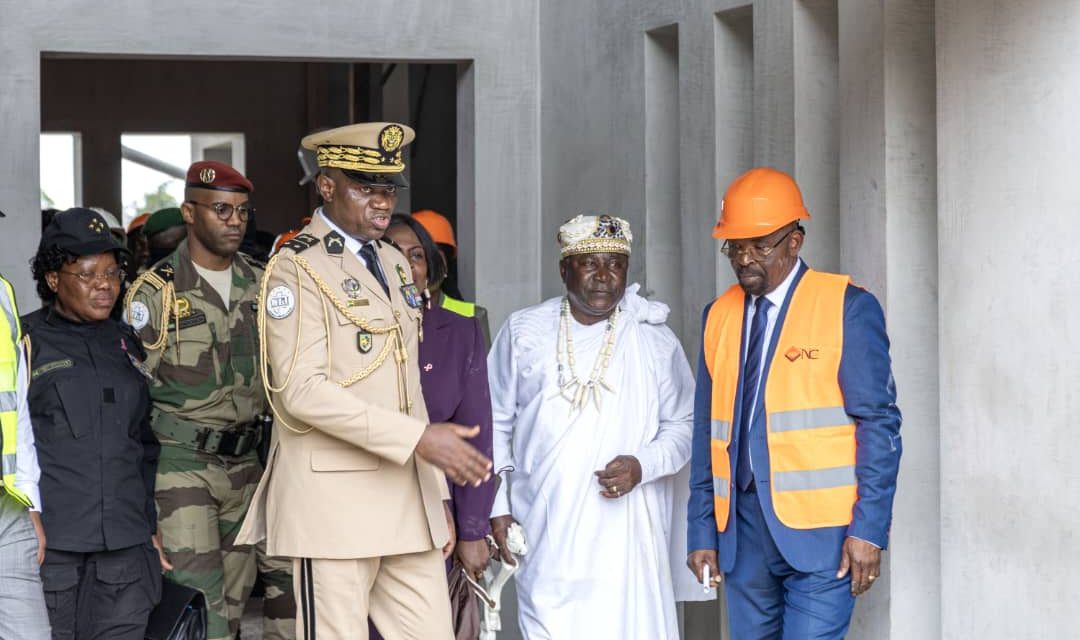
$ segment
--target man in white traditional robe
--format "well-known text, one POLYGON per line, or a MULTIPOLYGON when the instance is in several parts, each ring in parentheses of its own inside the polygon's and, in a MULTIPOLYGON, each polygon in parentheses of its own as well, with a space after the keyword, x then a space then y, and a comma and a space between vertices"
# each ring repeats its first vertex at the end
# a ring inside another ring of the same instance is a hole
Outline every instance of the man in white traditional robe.
POLYGON ((560 227, 560 271, 568 294, 512 314, 496 337, 487 361, 494 418, 494 468, 505 473, 492 510, 492 531, 504 562, 514 562, 505 549, 506 530, 514 520, 523 527, 529 549, 516 576, 521 630, 527 640, 678 640, 676 600, 703 599, 702 589, 683 566, 685 529, 672 527, 685 512, 687 494, 685 470, 691 449, 694 378, 678 339, 665 324, 669 307, 640 297, 638 285, 625 286, 633 235, 626 220, 606 215, 576 217, 560 227))

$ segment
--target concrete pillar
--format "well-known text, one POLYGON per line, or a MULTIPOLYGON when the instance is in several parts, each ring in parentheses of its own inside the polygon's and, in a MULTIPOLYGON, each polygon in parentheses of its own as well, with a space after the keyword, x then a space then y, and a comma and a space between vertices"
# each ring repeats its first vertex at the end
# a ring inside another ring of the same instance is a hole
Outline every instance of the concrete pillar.
POLYGON ((839 266, 840 213, 839 208, 839 122, 838 17, 837 0, 795 0, 793 20, 793 80, 794 96, 793 113, 795 132, 794 159, 794 174, 813 219, 806 224, 809 236, 801 255, 815 268, 835 272, 839 266))
POLYGON ((1075 355, 1080 349, 1080 257, 1073 234, 1080 205, 1076 168, 1080 167, 1080 131, 1075 114, 1080 88, 1080 12, 1073 1, 939 0, 936 5, 940 292, 942 636, 946 638, 1074 638, 1080 625, 1080 609, 1076 603, 1076 577, 1080 572, 1080 474, 1075 452, 1080 374, 1075 355))
POLYGON ((8 216, 0 219, 0 273, 12 283, 22 310, 31 311, 39 306, 27 262, 40 236, 39 168, 40 94, 39 54, 30 41, 30 34, 0 26, 0 59, 4 60, 5 71, 0 74, 0 114, 4 114, 4 119, 14 119, 12 114, 25 114, 17 121, 24 126, 0 126, 5 152, 0 154, 0 210, 8 216))
POLYGON ((936 238, 933 33, 931 0, 840 0, 841 173, 841 269, 877 295, 885 308, 900 406, 905 418, 902 433, 904 448, 889 551, 885 555, 882 580, 857 605, 851 632, 851 638, 936 638, 939 633, 938 413, 936 364, 937 356, 936 238))
POLYGON ((790 173, 795 173, 795 112, 794 16, 793 3, 758 0, 754 3, 754 164, 768 165, 790 173))

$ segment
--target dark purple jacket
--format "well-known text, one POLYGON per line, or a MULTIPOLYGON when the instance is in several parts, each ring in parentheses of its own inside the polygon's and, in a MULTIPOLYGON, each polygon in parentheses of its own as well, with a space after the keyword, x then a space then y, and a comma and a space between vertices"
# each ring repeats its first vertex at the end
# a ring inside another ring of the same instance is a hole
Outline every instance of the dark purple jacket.
MULTIPOLYGON (((434 305, 423 313, 423 339, 418 348, 422 390, 430 422, 452 422, 467 426, 480 425, 480 433, 470 442, 489 459, 492 454, 492 413, 487 373, 485 343, 480 324, 475 317, 466 317, 434 305)), ((493 478, 478 487, 462 487, 450 482, 451 504, 459 540, 467 541, 483 539, 490 531, 489 519, 495 491, 493 478)))

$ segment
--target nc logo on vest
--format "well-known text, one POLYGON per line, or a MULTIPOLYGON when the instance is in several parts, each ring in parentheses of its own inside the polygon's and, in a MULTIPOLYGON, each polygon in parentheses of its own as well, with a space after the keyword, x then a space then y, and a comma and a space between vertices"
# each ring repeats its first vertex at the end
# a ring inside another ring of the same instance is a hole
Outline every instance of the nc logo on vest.
POLYGON ((812 348, 800 348, 792 346, 783 354, 787 359, 793 363, 802 358, 813 360, 819 359, 819 350, 812 348))

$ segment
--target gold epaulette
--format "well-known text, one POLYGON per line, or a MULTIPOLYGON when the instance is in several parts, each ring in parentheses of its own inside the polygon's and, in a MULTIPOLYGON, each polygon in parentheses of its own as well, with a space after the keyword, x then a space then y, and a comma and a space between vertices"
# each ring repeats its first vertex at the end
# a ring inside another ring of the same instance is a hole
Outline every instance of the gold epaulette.
MULTIPOLYGON (((171 314, 175 313, 175 294, 172 284, 175 272, 171 264, 166 260, 138 276, 129 288, 125 296, 122 319, 130 326, 132 322, 131 307, 135 297, 145 283, 153 287, 154 293, 162 292, 161 323, 158 340, 151 344, 143 344, 144 348, 151 350, 163 348, 167 341, 167 328, 171 314)), ((179 342, 179 326, 177 322, 177 342, 179 342)))
POLYGON ((163 261, 151 269, 149 269, 137 277, 128 290, 128 294, 125 298, 125 308, 129 304, 133 294, 141 288, 143 284, 148 284, 153 288, 155 292, 164 288, 166 284, 173 280, 175 273, 171 264, 167 261, 163 261))

